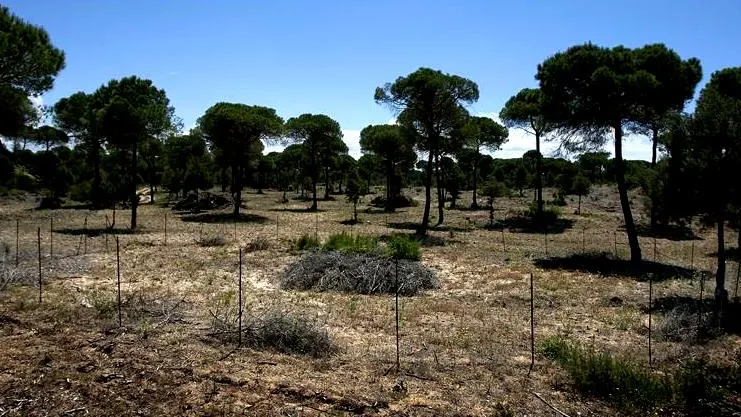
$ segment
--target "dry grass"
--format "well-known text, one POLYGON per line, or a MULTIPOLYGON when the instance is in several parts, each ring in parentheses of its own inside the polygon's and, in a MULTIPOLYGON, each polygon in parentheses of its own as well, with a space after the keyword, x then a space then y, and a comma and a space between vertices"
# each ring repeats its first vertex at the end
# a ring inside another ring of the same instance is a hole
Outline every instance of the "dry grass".
MULTIPOLYGON (((165 209, 149 205, 140 208, 140 230, 133 234, 124 233, 128 211, 116 213, 116 234, 87 233, 104 227, 112 211, 58 210, 53 212, 29 210, 31 205, 17 202, 0 204, 0 242, 7 243, 12 261, 15 255, 15 219, 20 218, 19 263, 33 269, 37 261, 36 228, 42 227, 42 265, 46 282, 43 306, 37 306, 35 288, 20 286, 0 292, 0 345, 4 346, 0 369, 0 415, 44 415, 50 410, 97 415, 305 415, 490 415, 510 409, 517 415, 550 415, 550 410, 531 393, 536 392, 570 415, 619 415, 602 402, 580 397, 564 385, 564 372, 540 356, 529 378, 529 273, 535 273, 537 338, 560 334, 601 350, 646 361, 648 283, 631 277, 604 277, 595 273, 536 268, 532 260, 548 255, 563 256, 584 252, 607 252, 625 260, 628 252, 615 192, 600 187, 582 205, 583 216, 571 215, 575 206, 563 209, 572 226, 562 233, 545 235, 485 229, 488 211, 447 210, 445 224, 430 231, 438 245, 423 246, 422 263, 436 272, 440 288, 400 300, 402 373, 392 372, 395 357, 393 297, 325 292, 285 291, 278 286, 282 272, 300 257, 291 251, 292 241, 306 234, 324 241, 330 234, 345 233, 384 238, 403 231, 421 218, 421 205, 389 214, 359 206, 359 224, 343 225, 353 208, 342 199, 319 203, 319 213, 305 212, 306 202, 277 203, 281 193, 245 194, 248 216, 233 224, 226 216, 184 222, 168 211, 167 239, 164 234, 165 209), (238 249, 254 247, 243 254, 244 303, 266 312, 271 306, 287 306, 323 325, 339 349, 335 355, 318 359, 211 343, 206 336, 211 323, 209 310, 224 293, 236 291, 238 249), (100 295, 104 312, 115 297, 115 235, 120 240, 122 290, 132 312, 140 302, 147 312, 132 314, 120 330, 111 315, 101 315, 89 298, 100 295), (135 301, 135 294, 180 301, 176 319, 163 321, 160 307, 147 300, 135 301), (202 236, 223 238, 224 245, 203 247, 196 243, 202 236), (49 217, 54 216, 53 257, 49 257, 49 217), (62 268, 65 261, 79 266, 62 268)), ((653 343, 656 367, 672 367, 691 354, 706 354, 718 361, 731 361, 741 349, 739 338, 731 334, 694 346, 664 338, 653 343)), ((701 241, 656 240, 657 262, 711 271, 714 267, 712 231, 698 231, 701 241)), ((699 285, 689 279, 667 279, 653 284, 655 298, 698 297, 699 285)), ((497 199, 495 217, 502 220, 526 206, 532 196, 497 199)), ((653 260, 654 238, 641 237, 644 259, 653 260)), ((635 196, 636 217, 645 220, 635 196)), ((419 199, 422 189, 408 192, 419 199)), ((464 193, 462 204, 470 203, 470 196, 464 193)), ((729 247, 736 236, 729 233, 729 247)))

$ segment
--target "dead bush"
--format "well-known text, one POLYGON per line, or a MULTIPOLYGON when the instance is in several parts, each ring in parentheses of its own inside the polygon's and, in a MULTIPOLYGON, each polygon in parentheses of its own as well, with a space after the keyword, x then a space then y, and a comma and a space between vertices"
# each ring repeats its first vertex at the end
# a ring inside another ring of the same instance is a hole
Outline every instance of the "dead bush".
MULTIPOLYGON (((286 289, 332 291, 366 294, 394 294, 396 290, 396 261, 391 259, 373 254, 359 253, 315 251, 307 253, 297 262, 289 266, 283 275, 281 286, 286 289)), ((420 263, 403 259, 398 261, 398 290, 400 295, 414 295, 423 290, 437 288, 437 279, 434 272, 420 263)))
MULTIPOLYGON (((336 349, 329 336, 328 332, 314 321, 302 315, 285 311, 277 307, 271 307, 263 311, 246 311, 243 316, 242 331, 242 342, 244 346, 259 350, 271 350, 286 354, 305 355, 316 357, 325 357, 331 355, 336 349)), ((209 311, 211 315, 211 335, 222 342, 237 343, 239 334, 238 325, 238 311, 233 301, 234 293, 227 293, 218 300, 214 308, 209 311)))

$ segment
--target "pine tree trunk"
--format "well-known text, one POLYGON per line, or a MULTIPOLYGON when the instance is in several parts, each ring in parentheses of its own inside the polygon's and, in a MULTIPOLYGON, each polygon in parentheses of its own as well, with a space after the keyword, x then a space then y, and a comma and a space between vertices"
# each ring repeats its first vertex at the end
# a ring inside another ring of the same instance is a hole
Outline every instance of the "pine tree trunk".
POLYGON ((474 159, 473 170, 473 194, 471 208, 474 209, 478 209, 477 197, 478 167, 479 154, 477 148, 477 153, 474 159))
POLYGON ((232 194, 234 203, 234 207, 233 214, 235 218, 238 218, 240 214, 241 198, 242 187, 241 180, 241 167, 235 163, 232 167, 232 194))
POLYGON ((392 196, 393 193, 391 185, 393 173, 393 163, 390 159, 387 160, 386 173, 386 197, 385 212, 392 212, 395 210, 394 203, 392 196))
POLYGON ((130 229, 135 231, 137 224, 137 216, 138 196, 136 191, 137 185, 137 178, 138 174, 137 169, 137 144, 135 140, 132 145, 131 166, 131 196, 131 220, 130 229))
POLYGON ((634 221, 631 210, 627 187, 624 176, 625 174, 625 166, 622 155, 622 125, 618 123, 614 126, 615 134, 615 168, 615 175, 622 209, 624 216, 624 221, 631 253, 631 262, 636 265, 640 263, 642 259, 640 246, 634 221))
POLYGON ((325 167, 325 185, 324 198, 325 200, 329 200, 329 191, 330 187, 329 182, 329 168, 327 167, 325 167))
POLYGON ((581 194, 579 194, 578 199, 578 203, 577 214, 579 215, 581 214, 580 211, 582 197, 581 194))
POLYGON ((543 174, 542 169, 542 156, 540 153, 540 131, 536 130, 535 132, 537 157, 536 162, 536 187, 537 209, 536 216, 537 214, 537 223, 544 227, 546 225, 542 224, 543 218, 543 198, 542 191, 543 187, 542 182, 542 178, 543 174))
POLYGON ((717 263, 716 278, 715 299, 718 313, 722 313, 724 310, 728 300, 728 293, 725 287, 726 263, 725 236, 724 236, 725 228, 724 230, 725 223, 723 210, 720 210, 717 215, 717 263))
POLYGON ((445 192, 442 186, 442 176, 440 164, 440 160, 439 153, 435 153, 435 166, 437 186, 438 202, 438 217, 437 224, 440 225, 444 223, 444 198, 445 192))
POLYGON ((427 166, 426 167, 425 190, 425 203, 422 222, 418 230, 418 235, 426 236, 427 232, 430 215, 431 199, 432 176, 433 164, 433 154, 431 150, 429 153, 427 166))

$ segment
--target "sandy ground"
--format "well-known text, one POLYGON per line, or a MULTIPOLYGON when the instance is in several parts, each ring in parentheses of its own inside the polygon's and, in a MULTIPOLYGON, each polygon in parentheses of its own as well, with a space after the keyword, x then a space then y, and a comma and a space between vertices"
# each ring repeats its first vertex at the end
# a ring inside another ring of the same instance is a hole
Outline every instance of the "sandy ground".
MULTIPOLYGON (((114 218, 111 210, 64 209, 51 212, 32 210, 32 202, 0 203, 0 244, 6 264, 15 265, 17 220, 20 268, 29 284, 38 278, 37 228, 41 230, 43 302, 38 304, 38 288, 33 285, 14 287, 0 293, 0 416, 65 415, 246 415, 262 416, 367 415, 430 416, 437 415, 504 416, 507 409, 520 416, 554 415, 533 393, 538 393, 569 415, 595 416, 620 414, 602 403, 575 394, 560 368, 539 356, 530 376, 530 273, 534 274, 536 338, 563 334, 594 347, 647 362, 647 328, 648 282, 634 277, 607 276, 594 272, 538 267, 537 259, 600 251, 625 259, 629 255, 615 191, 600 187, 582 203, 582 215, 574 215, 576 200, 564 209, 564 229, 545 234, 525 233, 515 229, 487 230, 488 211, 446 210, 444 225, 432 230, 435 245, 424 246, 422 262, 438 274, 441 288, 400 300, 401 334, 401 373, 395 374, 394 304, 393 297, 281 290, 278 280, 286 267, 301 255, 291 250, 291 241, 306 233, 321 238, 340 232, 377 236, 408 232, 421 218, 422 205, 387 214, 361 204, 359 225, 343 225, 353 211, 340 195, 336 201, 320 201, 318 214, 305 212, 306 202, 278 203, 280 192, 246 193, 243 220, 234 223, 226 211, 183 216, 158 205, 143 205, 139 211, 139 231, 127 234, 128 211, 117 211, 114 235, 101 232, 114 218), (324 359, 236 348, 209 338, 211 313, 236 292, 238 249, 257 239, 269 242, 268 249, 243 254, 243 294, 249 310, 273 306, 308 317, 327 329, 340 351, 324 359), (119 241, 124 325, 119 328, 116 311, 116 237, 119 241), (196 242, 211 237, 224 239, 224 246, 202 247, 196 242)), ((697 230, 697 240, 641 237, 644 259, 668 265, 712 271, 715 267, 712 231, 697 230)), ((690 355, 707 354, 719 360, 732 360, 741 353, 740 337, 728 334, 698 346, 656 339, 653 347, 656 370, 671 368, 690 355)), ((698 280, 668 277, 653 284, 654 298, 699 297, 698 280)), ((530 192, 525 197, 501 198, 496 203, 496 220, 508 219, 532 199, 530 192)), ((645 220, 639 195, 631 197, 638 220, 645 220)), ((729 261, 730 288, 732 295, 737 265, 729 261)), ((735 233, 728 233, 728 247, 735 246, 735 233)), ((469 205, 471 195, 464 195, 461 205, 469 205)), ((712 295, 711 280, 702 289, 712 295)), ((422 190, 408 190, 419 199, 422 190)))

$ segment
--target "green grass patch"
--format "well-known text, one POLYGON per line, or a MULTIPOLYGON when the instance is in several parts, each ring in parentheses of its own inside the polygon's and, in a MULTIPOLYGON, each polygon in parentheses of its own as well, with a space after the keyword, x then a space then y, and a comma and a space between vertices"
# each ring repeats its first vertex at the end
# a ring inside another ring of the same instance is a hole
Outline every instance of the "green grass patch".
POLYGON ((379 248, 378 239, 371 237, 359 235, 354 236, 343 232, 343 233, 331 235, 321 248, 325 251, 335 251, 351 253, 373 253, 378 252, 379 248))
POLYGON ((662 415, 735 415, 733 410, 738 411, 738 405, 741 401, 741 369, 738 365, 722 366, 711 363, 703 358, 689 360, 678 369, 661 372, 653 372, 644 365, 628 359, 617 357, 605 352, 598 352, 583 347, 562 337, 551 337, 543 341, 539 347, 540 353, 561 365, 567 372, 578 391, 584 395, 601 398, 615 405, 625 412, 637 415, 647 415, 663 410, 662 415))
POLYGON ((412 236, 403 234, 398 234, 391 237, 387 244, 387 250, 390 257, 395 259, 418 260, 420 259, 420 242, 412 236))
POLYGON ((294 241, 293 245, 293 249, 297 251, 301 251, 315 249, 321 247, 319 240, 315 237, 309 234, 305 234, 294 241))
POLYGON ((671 402, 673 395, 672 383, 670 378, 655 375, 639 367, 635 362, 625 359, 616 357, 604 352, 597 352, 583 348, 563 338, 556 337, 547 339, 541 343, 540 352, 545 356, 563 366, 570 376, 576 388, 583 394, 603 398, 621 407, 626 407, 636 411, 653 411, 671 402))

